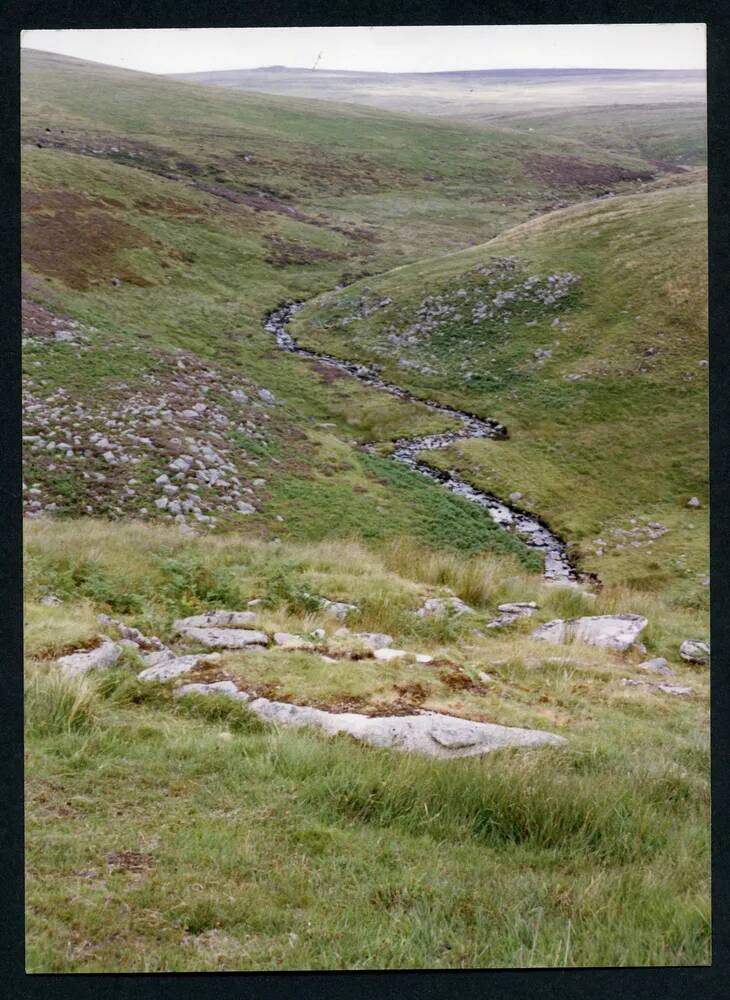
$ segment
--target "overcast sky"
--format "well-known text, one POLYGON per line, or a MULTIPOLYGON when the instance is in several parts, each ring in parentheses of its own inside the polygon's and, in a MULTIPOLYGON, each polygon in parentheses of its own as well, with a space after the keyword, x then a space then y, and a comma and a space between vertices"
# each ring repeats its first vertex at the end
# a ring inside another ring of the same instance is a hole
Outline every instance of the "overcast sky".
POLYGON ((21 32, 21 46, 50 51, 136 70, 164 73, 259 67, 272 64, 311 68, 321 52, 319 68, 403 72, 512 68, 566 67, 701 69, 705 67, 705 24, 619 24, 615 25, 496 25, 425 27, 373 27, 174 29, 32 30, 21 32))

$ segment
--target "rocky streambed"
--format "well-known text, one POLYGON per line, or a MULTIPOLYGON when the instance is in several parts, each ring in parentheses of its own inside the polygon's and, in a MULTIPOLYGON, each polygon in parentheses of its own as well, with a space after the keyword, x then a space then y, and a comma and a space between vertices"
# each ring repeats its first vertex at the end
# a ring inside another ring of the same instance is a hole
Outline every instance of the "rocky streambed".
MULTIPOLYGON (((265 317, 264 328, 276 337, 277 346, 282 350, 326 365, 348 374, 366 384, 404 400, 424 405, 431 411, 454 417, 460 421, 463 429, 418 437, 397 439, 391 458, 436 481, 453 493, 481 506, 495 522, 519 536, 527 545, 539 551, 544 558, 544 575, 547 580, 563 583, 574 583, 580 578, 568 555, 566 543, 535 516, 522 512, 496 497, 477 488, 453 472, 440 470, 429 465, 419 457, 425 452, 446 447, 457 441, 478 438, 507 439, 507 429, 496 420, 481 417, 436 401, 417 397, 401 387, 384 380, 375 367, 340 359, 329 354, 317 352, 301 347, 287 329, 287 324, 304 303, 292 302, 272 311, 265 317)), ((365 446, 370 451, 374 446, 365 446)))

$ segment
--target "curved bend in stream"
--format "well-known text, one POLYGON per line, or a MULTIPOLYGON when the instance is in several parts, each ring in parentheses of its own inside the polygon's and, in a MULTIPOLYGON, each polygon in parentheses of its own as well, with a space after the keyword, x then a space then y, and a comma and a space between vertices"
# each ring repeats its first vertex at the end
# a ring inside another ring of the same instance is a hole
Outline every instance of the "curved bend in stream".
MULTIPOLYGON (((457 418, 463 424, 463 430, 396 440, 391 458, 436 481, 453 493, 483 507, 497 524, 514 532, 530 547, 540 552, 544 558, 544 575, 546 580, 564 583, 575 583, 579 576, 568 557, 566 543, 535 517, 515 509, 496 497, 477 488, 454 473, 437 469, 420 460, 419 454, 447 446, 457 441, 478 438, 507 438, 507 430, 501 423, 489 418, 485 419, 432 400, 420 399, 401 387, 383 380, 374 367, 302 348, 287 329, 287 324, 304 303, 295 302, 283 306, 266 315, 264 328, 275 336, 278 347, 282 350, 326 365, 346 373, 366 384, 402 399, 426 406, 429 410, 457 418)), ((365 449, 374 450, 372 444, 365 449)))

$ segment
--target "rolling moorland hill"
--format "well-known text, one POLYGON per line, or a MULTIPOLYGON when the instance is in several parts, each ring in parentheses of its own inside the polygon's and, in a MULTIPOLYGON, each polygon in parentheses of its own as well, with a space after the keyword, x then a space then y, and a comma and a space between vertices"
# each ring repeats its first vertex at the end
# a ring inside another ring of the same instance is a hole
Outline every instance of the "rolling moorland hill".
POLYGON ((241 90, 367 105, 393 111, 436 116, 456 122, 499 125, 549 136, 559 136, 567 143, 583 141, 598 148, 609 148, 673 164, 699 164, 705 161, 706 104, 704 71, 566 69, 544 70, 528 69, 427 73, 373 73, 280 67, 173 75, 174 79, 241 90))
POLYGON ((706 658, 680 655, 683 640, 707 638, 704 187, 701 170, 669 172, 638 156, 497 127, 479 127, 347 105, 230 92, 38 53, 23 53, 23 302, 28 970, 63 972, 702 964, 710 955, 708 730, 709 680, 706 658), (458 757, 465 723, 525 728, 553 745, 443 761, 262 722, 244 700, 397 724, 430 711, 447 716, 440 753, 458 757), (412 448, 432 470, 447 468, 562 533, 572 560, 604 584, 560 587, 543 577, 542 549, 497 525, 482 507, 392 457, 412 448), (630 612, 647 622, 627 649, 541 641, 532 632, 552 620, 630 612), (179 620, 225 609, 252 626, 254 645, 209 652, 179 620), (59 670, 58 658, 112 650, 109 668, 79 675, 59 670), (177 674, 142 677, 156 651, 175 656, 177 674), (291 350, 291 335, 321 358, 291 350), (491 438, 491 417, 508 430, 491 438))

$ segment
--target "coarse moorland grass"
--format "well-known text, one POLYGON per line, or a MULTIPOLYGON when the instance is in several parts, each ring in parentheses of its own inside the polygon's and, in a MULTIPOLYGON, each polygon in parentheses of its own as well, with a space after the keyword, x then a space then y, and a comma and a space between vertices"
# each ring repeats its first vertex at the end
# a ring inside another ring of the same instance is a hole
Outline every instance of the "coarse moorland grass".
POLYGON ((124 675, 60 682, 50 667, 32 668, 27 697, 27 761, 28 971, 35 972, 165 971, 653 965, 688 965, 709 963, 707 738, 685 714, 670 721, 625 711, 620 728, 596 722, 561 750, 496 753, 485 758, 445 763, 363 748, 343 738, 328 742, 311 732, 278 731, 265 727, 238 706, 213 699, 173 702, 159 690, 131 690, 124 675))
POLYGON ((706 206, 704 185, 685 183, 555 212, 507 232, 484 246, 403 267, 369 281, 371 299, 388 295, 394 303, 361 318, 357 311, 363 283, 310 302, 291 324, 303 344, 380 365, 387 375, 420 396, 429 396, 503 421, 510 433, 510 441, 472 440, 427 455, 427 461, 442 468, 457 468, 467 479, 499 496, 522 492, 522 505, 539 512, 553 528, 572 541, 583 564, 606 580, 672 590, 679 601, 706 606, 703 580, 707 572, 707 425, 706 206), (564 297, 549 305, 531 302, 506 306, 493 320, 473 321, 462 291, 488 302, 496 290, 508 294, 533 275, 542 282, 561 272, 578 276, 564 297), (438 295, 458 312, 417 335, 417 346, 393 346, 393 334, 405 339, 421 321, 423 304, 438 295), (479 269, 497 266, 497 279, 482 277, 479 269), (410 365, 411 358, 432 367, 427 375, 410 365), (504 257, 517 258, 511 270, 493 262, 504 257), (704 502, 698 511, 685 506, 692 495, 704 502), (660 534, 652 538, 648 522, 659 523, 660 534), (356 317, 342 327, 341 317, 356 317))
POLYGON ((546 585, 509 556, 450 554, 404 539, 375 548, 348 541, 273 545, 232 534, 204 539, 187 538, 171 527, 86 521, 30 522, 26 534, 28 969, 37 972, 696 964, 709 962, 707 670, 682 664, 677 651, 682 637, 702 634, 703 615, 677 611, 660 597, 608 587, 596 597, 546 585), (433 761, 265 726, 234 701, 174 699, 170 686, 137 682, 133 655, 117 669, 73 680, 60 676, 52 658, 99 641, 95 613, 106 612, 175 644, 174 618, 208 609, 244 607, 253 597, 261 599, 258 621, 264 628, 308 635, 324 627, 318 648, 336 656, 332 664, 315 652, 279 650, 226 654, 196 679, 231 677, 244 689, 278 699, 342 710, 411 712, 424 708, 500 724, 549 729, 569 739, 560 750, 496 753, 480 760, 433 761), (586 646, 553 647, 529 638, 532 625, 556 616, 619 610, 646 614, 648 653, 665 655, 689 698, 623 685, 622 678, 647 679, 633 653, 626 656, 586 646), (312 594, 357 604, 348 627, 389 631, 397 648, 432 653, 432 664, 365 659, 358 639, 333 635, 339 625, 311 603, 312 594), (536 618, 506 630, 482 630, 500 601, 536 599, 536 618), (453 592, 471 603, 475 614, 422 620, 413 614, 425 597, 453 592), (52 592, 63 604, 40 604, 52 592))

